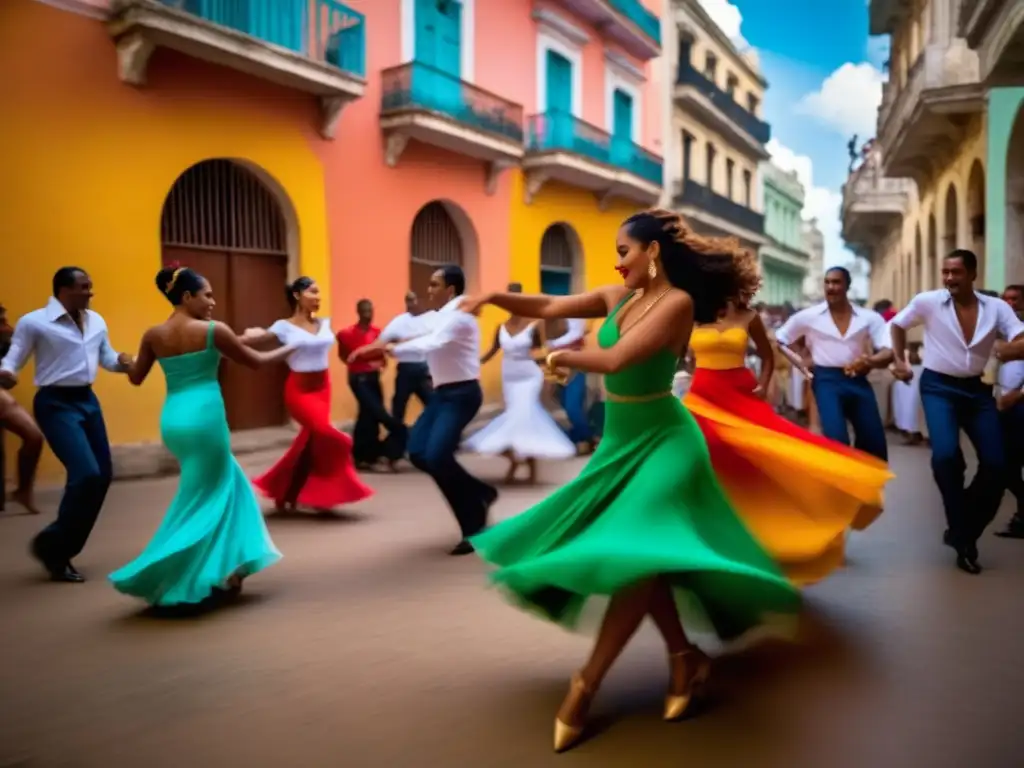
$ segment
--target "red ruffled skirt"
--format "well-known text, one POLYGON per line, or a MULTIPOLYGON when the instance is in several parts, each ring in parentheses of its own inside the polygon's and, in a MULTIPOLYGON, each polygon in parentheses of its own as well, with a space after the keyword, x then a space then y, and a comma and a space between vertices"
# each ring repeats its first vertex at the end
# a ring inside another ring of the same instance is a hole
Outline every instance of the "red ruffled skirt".
POLYGON ((715 473, 744 523, 796 584, 816 583, 844 562, 845 532, 867 528, 881 512, 883 487, 893 476, 884 461, 800 428, 774 412, 770 405, 753 394, 758 382, 747 368, 720 370, 697 368, 684 402, 697 421, 705 437, 715 473))
POLYGON ((274 466, 253 481, 255 486, 262 494, 278 503, 287 500, 294 492, 295 483, 301 482, 301 487, 295 500, 298 505, 322 509, 353 503, 370 497, 375 492, 362 482, 356 470, 352 454, 352 438, 335 428, 330 419, 331 387, 327 370, 307 373, 290 372, 285 385, 285 404, 290 415, 302 428, 286 453, 274 466))

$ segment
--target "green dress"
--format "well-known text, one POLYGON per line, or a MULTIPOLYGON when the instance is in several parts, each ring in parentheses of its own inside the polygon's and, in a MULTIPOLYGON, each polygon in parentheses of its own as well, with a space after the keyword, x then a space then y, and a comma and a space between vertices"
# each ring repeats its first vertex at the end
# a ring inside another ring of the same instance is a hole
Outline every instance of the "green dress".
MULTIPOLYGON (((572 630, 578 627, 585 603, 593 596, 610 596, 639 581, 661 574, 670 579, 687 631, 712 634, 727 642, 799 610, 801 597, 768 554, 756 542, 731 507, 712 470, 706 443, 695 420, 670 390, 677 363, 676 355, 666 349, 627 369, 606 376, 605 432, 600 445, 578 477, 532 508, 485 531, 471 540, 479 556, 497 568, 490 576, 518 605, 572 630), (633 399, 629 402, 616 401, 616 396, 633 399)), ((602 348, 613 347, 621 338, 616 316, 627 299, 622 300, 603 324, 596 339, 602 348)))
POLYGON ((221 357, 213 342, 214 323, 209 324, 205 350, 158 359, 166 377, 167 393, 161 417, 162 441, 180 463, 181 472, 177 492, 153 538, 137 558, 108 577, 117 590, 158 606, 197 605, 213 595, 232 575, 249 576, 277 562, 282 557, 272 542, 252 486, 231 451, 229 430, 218 375, 221 357))

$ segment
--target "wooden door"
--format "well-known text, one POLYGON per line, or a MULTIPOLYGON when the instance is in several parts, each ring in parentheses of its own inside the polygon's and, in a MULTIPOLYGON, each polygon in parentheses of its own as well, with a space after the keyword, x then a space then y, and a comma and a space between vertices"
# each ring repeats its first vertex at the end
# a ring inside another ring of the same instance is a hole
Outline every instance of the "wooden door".
MULTIPOLYGON (((230 302, 230 324, 239 334, 249 327, 269 327, 275 320, 291 315, 284 291, 287 280, 287 261, 285 256, 234 252, 227 255, 230 302)), ((284 425, 288 419, 283 399, 283 389, 288 370, 283 363, 254 371, 235 364, 224 365, 221 374, 229 425, 233 431, 284 425)))
POLYGON ((176 262, 182 266, 187 267, 205 277, 211 286, 216 303, 213 314, 215 320, 231 324, 229 296, 229 263, 226 253, 219 251, 172 246, 164 246, 163 251, 163 264, 167 265, 176 262))

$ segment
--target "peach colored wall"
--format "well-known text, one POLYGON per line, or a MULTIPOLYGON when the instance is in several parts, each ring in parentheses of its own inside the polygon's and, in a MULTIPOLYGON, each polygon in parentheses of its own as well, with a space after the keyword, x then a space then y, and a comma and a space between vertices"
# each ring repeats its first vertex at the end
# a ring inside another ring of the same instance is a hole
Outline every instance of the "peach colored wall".
MULTIPOLYGON (((375 304, 378 323, 382 325, 404 309, 403 297, 408 288, 411 228, 417 212, 429 202, 440 199, 459 207, 471 223, 477 252, 476 263, 466 264, 471 290, 499 289, 508 282, 509 175, 504 173, 493 196, 486 194, 483 162, 411 141, 395 168, 385 165, 385 142, 378 123, 382 85, 381 70, 401 63, 400 0, 348 0, 346 4, 367 16, 367 87, 364 97, 344 109, 334 141, 314 144, 324 166, 332 273, 334 321, 336 328, 354 321, 354 304, 361 298, 370 298, 375 304)), ((476 0, 475 81, 481 87, 506 98, 517 77, 493 43, 505 22, 514 23, 515 14, 476 0)), ((351 414, 352 400, 346 385, 335 387, 335 413, 351 414)), ((497 393, 497 368, 493 366, 484 372, 484 384, 491 400, 497 393)), ((494 326, 484 325, 481 338, 491 339, 494 326)), ((344 375, 343 366, 335 360, 335 377, 344 375)), ((385 375, 385 384, 390 385, 391 375, 385 375)))
MULTIPOLYGON (((529 77, 528 95, 523 103, 528 105, 528 112, 532 112, 536 102, 536 60, 535 53, 538 25, 531 17, 533 7, 542 7, 564 18, 589 34, 591 40, 582 47, 583 75, 583 119, 604 130, 606 125, 606 67, 605 51, 610 49, 627 57, 633 65, 645 73, 646 80, 641 89, 643 108, 639 143, 646 148, 661 155, 661 107, 657 59, 643 62, 626 53, 616 44, 603 38, 596 28, 567 10, 563 4, 552 0, 515 0, 522 8, 522 16, 528 21, 532 38, 523 44, 530 64, 524 68, 529 77)), ((660 0, 645 0, 644 5, 655 13, 659 13, 660 0)), ((501 45, 508 46, 512 39, 503 33, 501 45)))

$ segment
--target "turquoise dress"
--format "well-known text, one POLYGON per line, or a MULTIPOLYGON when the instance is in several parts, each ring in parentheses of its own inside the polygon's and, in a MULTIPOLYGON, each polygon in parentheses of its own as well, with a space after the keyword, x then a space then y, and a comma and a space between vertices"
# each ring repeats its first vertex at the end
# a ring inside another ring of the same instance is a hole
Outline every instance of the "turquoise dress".
POLYGON ((218 375, 221 357, 213 342, 214 323, 210 323, 204 350, 158 359, 166 378, 167 394, 161 417, 161 439, 180 464, 179 488, 158 530, 139 557, 108 576, 116 590, 159 606, 196 604, 212 596, 232 575, 249 576, 273 564, 282 557, 270 539, 260 507, 247 477, 231 452, 229 431, 218 375))

